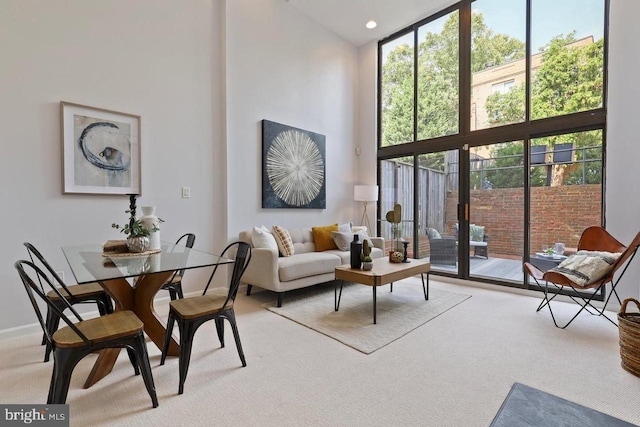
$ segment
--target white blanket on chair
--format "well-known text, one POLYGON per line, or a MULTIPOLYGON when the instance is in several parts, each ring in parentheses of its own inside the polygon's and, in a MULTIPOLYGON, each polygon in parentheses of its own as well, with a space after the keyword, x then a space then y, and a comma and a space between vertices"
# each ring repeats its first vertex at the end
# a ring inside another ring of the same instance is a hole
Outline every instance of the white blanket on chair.
POLYGON ((622 253, 615 253, 600 251, 589 251, 581 250, 575 254, 571 255, 550 271, 561 274, 580 286, 585 286, 597 282, 607 275, 611 270, 613 265, 622 253))

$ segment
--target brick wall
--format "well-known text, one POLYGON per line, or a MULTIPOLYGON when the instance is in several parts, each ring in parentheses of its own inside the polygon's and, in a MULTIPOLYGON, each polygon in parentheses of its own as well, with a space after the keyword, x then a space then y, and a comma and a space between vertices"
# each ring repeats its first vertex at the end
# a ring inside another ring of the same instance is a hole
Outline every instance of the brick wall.
MULTIPOLYGON (((576 247, 582 231, 587 227, 593 225, 601 225, 601 185, 574 185, 576 186, 534 187, 531 192, 531 252, 540 252, 543 245, 552 245, 556 242, 564 242, 567 247, 576 247)), ((524 192, 520 189, 471 190, 471 203, 470 222, 484 227, 489 239, 489 254, 521 257, 524 243, 523 221, 524 192)), ((456 221, 456 208, 458 200, 458 192, 447 194, 446 207, 446 234, 452 234, 456 221)))

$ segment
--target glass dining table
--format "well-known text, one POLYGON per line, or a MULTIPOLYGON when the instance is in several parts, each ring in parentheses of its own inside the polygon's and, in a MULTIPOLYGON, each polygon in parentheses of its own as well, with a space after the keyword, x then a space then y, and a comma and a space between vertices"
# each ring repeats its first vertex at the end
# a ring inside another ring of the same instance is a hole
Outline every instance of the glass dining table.
MULTIPOLYGON (((171 278, 176 270, 200 268, 232 263, 233 260, 183 246, 163 242, 160 252, 151 254, 104 254, 102 244, 93 244, 61 247, 77 284, 98 282, 115 301, 115 310, 129 310, 134 312, 144 324, 144 331, 160 350, 163 345, 166 328, 154 308, 154 297, 166 281, 171 278)), ((120 348, 102 350, 83 388, 88 388, 110 373, 120 352, 120 348)), ((168 355, 177 356, 179 352, 179 345, 173 337, 169 347, 168 355)))

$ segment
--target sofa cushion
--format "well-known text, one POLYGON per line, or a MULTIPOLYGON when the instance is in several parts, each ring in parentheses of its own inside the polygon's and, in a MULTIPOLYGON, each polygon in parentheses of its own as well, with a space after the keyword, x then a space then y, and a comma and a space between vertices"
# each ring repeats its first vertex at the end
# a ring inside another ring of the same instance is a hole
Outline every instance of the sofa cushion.
POLYGON ((274 237, 268 229, 264 226, 260 227, 253 227, 251 239, 254 248, 278 249, 277 243, 274 237))
POLYGON ((315 252, 315 246, 311 229, 311 227, 304 228, 291 228, 287 229, 292 239, 294 247, 294 253, 296 254, 312 252, 315 252))
POLYGON ((312 227, 312 233, 314 238, 315 246, 316 251, 321 252, 326 250, 337 249, 337 247, 333 239, 332 234, 333 231, 338 231, 338 223, 327 226, 312 227))
POLYGON ((273 228, 273 235, 276 241, 279 250, 281 255, 285 257, 291 256, 295 253, 292 239, 290 234, 287 230, 280 226, 274 225, 273 228))
POLYGON ((471 224, 469 229, 470 239, 472 241, 478 242, 482 242, 484 239, 484 231, 485 227, 484 226, 480 226, 473 224, 471 224))
POLYGON ((310 276, 334 272, 335 268, 342 264, 340 257, 326 252, 320 253, 314 252, 312 253, 295 254, 294 256, 278 259, 278 270, 280 281, 284 282, 298 279, 310 276))

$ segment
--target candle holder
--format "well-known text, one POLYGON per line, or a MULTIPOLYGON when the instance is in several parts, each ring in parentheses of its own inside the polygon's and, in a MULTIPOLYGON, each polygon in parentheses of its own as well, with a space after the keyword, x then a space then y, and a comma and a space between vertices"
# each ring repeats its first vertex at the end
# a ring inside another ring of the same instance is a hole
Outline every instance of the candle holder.
POLYGON ((407 250, 409 242, 405 241, 402 242, 403 246, 403 254, 404 256, 402 262, 405 263, 409 263, 410 261, 407 256, 407 250))

